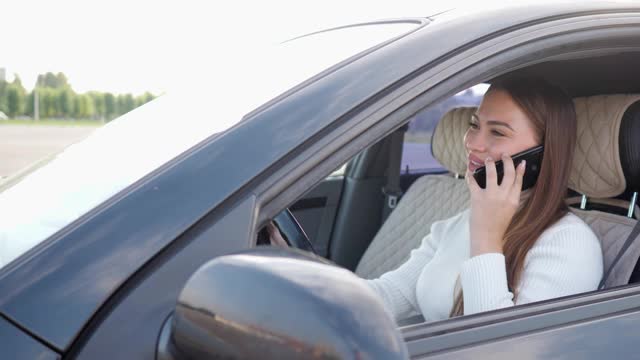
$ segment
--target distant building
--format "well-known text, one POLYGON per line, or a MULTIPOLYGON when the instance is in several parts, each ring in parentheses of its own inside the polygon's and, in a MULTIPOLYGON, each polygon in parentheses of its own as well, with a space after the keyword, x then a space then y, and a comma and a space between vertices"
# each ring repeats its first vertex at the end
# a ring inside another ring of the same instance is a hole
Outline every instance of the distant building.
POLYGON ((6 69, 4 68, 0 68, 0 81, 6 81, 6 69))

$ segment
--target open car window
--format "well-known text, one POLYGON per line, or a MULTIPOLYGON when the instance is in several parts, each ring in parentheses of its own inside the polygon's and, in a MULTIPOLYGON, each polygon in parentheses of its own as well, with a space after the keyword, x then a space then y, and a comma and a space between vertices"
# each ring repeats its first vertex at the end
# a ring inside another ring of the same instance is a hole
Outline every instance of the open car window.
POLYGON ((209 137, 223 132, 239 122, 251 111, 311 77, 360 53, 415 29, 424 23, 416 21, 396 21, 387 23, 366 24, 319 32, 288 41, 274 48, 265 50, 260 57, 245 57, 231 70, 225 67, 203 70, 199 87, 167 94, 103 126, 85 139, 17 177, 8 179, 0 189, 0 268, 121 191, 209 137), (341 46, 335 46, 338 38, 341 46), (233 101, 228 101, 231 93, 233 101))

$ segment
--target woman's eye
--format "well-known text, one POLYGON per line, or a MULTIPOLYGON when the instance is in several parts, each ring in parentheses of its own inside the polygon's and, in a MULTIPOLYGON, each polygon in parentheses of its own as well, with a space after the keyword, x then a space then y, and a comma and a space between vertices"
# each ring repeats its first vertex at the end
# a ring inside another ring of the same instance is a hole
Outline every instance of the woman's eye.
POLYGON ((505 135, 499 132, 500 131, 493 130, 492 129, 491 133, 496 136, 503 136, 505 135))
POLYGON ((474 128, 472 129, 476 129, 478 128, 478 124, 477 124, 473 122, 469 122, 469 127, 474 128))

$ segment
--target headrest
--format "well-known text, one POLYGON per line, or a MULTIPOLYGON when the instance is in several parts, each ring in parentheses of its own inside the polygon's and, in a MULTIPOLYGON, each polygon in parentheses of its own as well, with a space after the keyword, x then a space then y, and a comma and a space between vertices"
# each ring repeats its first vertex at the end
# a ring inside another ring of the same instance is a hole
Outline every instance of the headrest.
POLYGON ((471 117, 476 111, 477 107, 460 107, 453 109, 446 113, 436 127, 432 136, 431 144, 433 156, 449 171, 456 174, 464 175, 467 167, 467 157, 464 145, 464 136, 468 128, 471 117))
POLYGON ((640 139, 640 101, 636 101, 628 107, 623 116, 620 129, 619 150, 621 163, 627 184, 627 189, 636 192, 640 191, 640 142, 637 140, 640 139))
MULTIPOLYGON (((640 99, 640 95, 601 95, 574 99, 577 118, 577 143, 569 183, 570 188, 589 197, 600 198, 614 197, 625 191, 626 183, 620 156, 619 138, 621 133, 621 124, 625 113, 631 104, 640 99)), ((639 158, 637 151, 632 158, 632 160, 639 158)))

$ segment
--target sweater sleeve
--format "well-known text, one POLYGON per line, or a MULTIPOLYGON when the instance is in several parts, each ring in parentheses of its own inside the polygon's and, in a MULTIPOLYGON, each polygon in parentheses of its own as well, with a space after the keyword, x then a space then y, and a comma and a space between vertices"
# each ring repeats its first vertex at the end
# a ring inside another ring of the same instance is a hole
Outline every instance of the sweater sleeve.
POLYGON ((421 246, 411 251, 409 259, 398 268, 382 275, 378 279, 366 280, 369 286, 380 296, 388 312, 392 314, 396 321, 406 318, 414 314, 419 312, 416 295, 416 285, 423 268, 433 257, 438 247, 434 239, 430 233, 422 239, 421 246))
POLYGON ((492 253, 476 256, 468 260, 463 264, 460 275, 463 292, 465 315, 533 302, 595 290, 602 276, 603 268, 602 253, 599 240, 586 224, 573 224, 559 227, 543 234, 526 256, 515 303, 512 294, 508 289, 504 254, 492 253))

